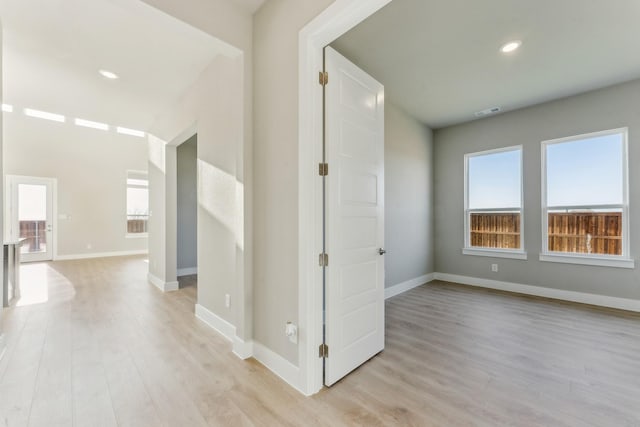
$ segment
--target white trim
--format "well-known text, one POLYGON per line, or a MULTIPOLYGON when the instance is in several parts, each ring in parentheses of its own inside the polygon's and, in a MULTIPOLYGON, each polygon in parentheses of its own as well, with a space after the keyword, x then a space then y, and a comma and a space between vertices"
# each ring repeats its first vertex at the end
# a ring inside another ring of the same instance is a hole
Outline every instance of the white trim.
POLYGON ((554 299, 574 302, 619 309, 640 312, 640 300, 622 298, 586 293, 565 290, 500 281, 443 273, 435 273, 435 279, 450 282, 479 287, 505 291, 554 299))
POLYGON ((57 255, 54 259, 54 261, 73 260, 109 257, 123 256, 140 255, 144 255, 148 254, 147 248, 142 250, 119 251, 107 252, 91 253, 79 254, 57 255))
POLYGON ((145 233, 126 233, 125 238, 129 239, 144 238, 148 238, 148 232, 143 232, 145 233))
MULTIPOLYGON (((615 267, 634 268, 629 266, 619 265, 624 263, 616 262, 617 265, 596 262, 595 257, 607 261, 611 256, 598 256, 593 253, 589 256, 594 262, 582 262, 572 261, 567 258, 563 261, 555 257, 555 253, 548 250, 548 215, 550 210, 572 208, 572 206, 547 206, 547 147, 551 145, 618 134, 622 134, 622 154, 623 158, 622 171, 622 205, 593 205, 588 208, 593 209, 619 207, 622 211, 622 252, 621 261, 630 259, 630 235, 629 231, 630 221, 629 196, 629 180, 628 127, 619 128, 542 141, 541 145, 541 214, 542 228, 541 226, 542 242, 541 261, 552 261, 579 264, 602 265, 615 267)), ((562 253, 562 255, 575 256, 575 253, 562 253)))
POLYGON ((199 304, 195 304, 195 316, 232 343, 232 352, 241 359, 247 359, 253 356, 254 348, 254 343, 251 341, 246 342, 244 341, 236 335, 236 327, 227 321, 203 306, 199 304))
POLYGON ((521 260, 527 260, 527 253, 523 251, 515 251, 505 250, 486 248, 463 248, 461 252, 465 255, 469 255, 489 257, 502 258, 516 259, 521 260))
POLYGON ((314 394, 322 388, 322 359, 317 357, 317 349, 322 340, 322 269, 317 266, 317 257, 322 247, 322 186, 317 174, 317 165, 322 159, 322 89, 317 80, 318 72, 322 70, 323 47, 329 44, 337 38, 393 0, 336 0, 302 29, 299 34, 298 71, 299 92, 298 105, 298 242, 298 314, 299 330, 308 332, 300 337, 299 348, 300 373, 299 390, 306 395, 314 394))
POLYGON ((253 342, 253 349, 254 352, 253 357, 268 369, 284 381, 304 395, 310 395, 300 386, 304 383, 301 381, 300 368, 294 365, 284 358, 258 342, 253 342))
POLYGON ((248 359, 252 357, 254 353, 254 341, 245 341, 240 338, 236 335, 233 340, 233 353, 239 358, 244 360, 248 359))
POLYGON ((232 343, 236 335, 236 328, 230 323, 206 308, 199 304, 195 304, 195 316, 201 320, 228 340, 232 343))
POLYGON ((539 256, 539 261, 575 264, 620 268, 635 269, 635 260, 628 258, 609 256, 585 256, 569 253, 560 253, 551 252, 547 253, 541 253, 539 256))
POLYGON ((177 276, 179 277, 183 276, 190 275, 198 274, 198 268, 196 267, 192 267, 188 268, 178 268, 177 271, 177 276))
MULTIPOLYGON (((520 216, 520 249, 515 250, 522 253, 525 246, 524 225, 525 227, 524 208, 524 148, 522 144, 514 146, 502 147, 483 151, 464 154, 464 229, 464 243, 463 254, 473 255, 490 256, 479 253, 465 253, 465 250, 472 251, 479 250, 475 247, 471 246, 470 231, 470 216, 472 212, 518 212, 520 216), (520 155, 520 207, 512 208, 473 209, 469 208, 469 159, 475 157, 511 152, 512 151, 519 151, 520 155)), ((497 257, 501 257, 508 258, 504 256, 497 255, 497 257)), ((516 257, 507 257, 511 259, 516 257)), ((524 258, 515 258, 519 260, 524 258)))
MULTIPOLYGON (((5 218, 5 222, 9 229, 8 230, 2 225, 5 231, 10 231, 8 239, 17 241, 19 232, 16 228, 18 219, 17 215, 14 211, 18 205, 18 196, 16 186, 19 183, 27 183, 42 184, 43 182, 50 186, 51 194, 51 224, 52 230, 51 241, 51 259, 35 259, 32 261, 43 261, 56 260, 58 251, 58 226, 59 222, 58 213, 58 182, 56 177, 46 177, 19 175, 6 175, 4 185, 7 192, 5 203, 8 202, 4 208, 8 215, 8 219, 5 218)), ((8 236, 4 236, 6 241, 8 236)))
POLYGON ((433 273, 429 273, 407 281, 385 288, 385 300, 425 284, 434 280, 435 274, 433 273))
POLYGON ((148 281, 159 289, 163 292, 176 291, 179 289, 179 283, 176 281, 166 282, 152 274, 148 272, 148 281))

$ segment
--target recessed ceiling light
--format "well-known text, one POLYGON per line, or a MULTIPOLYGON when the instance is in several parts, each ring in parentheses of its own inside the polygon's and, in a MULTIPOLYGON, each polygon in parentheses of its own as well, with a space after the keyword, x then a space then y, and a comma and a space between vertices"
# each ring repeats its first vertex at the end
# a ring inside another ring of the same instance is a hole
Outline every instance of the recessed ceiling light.
POLYGON ((111 71, 110 71, 102 69, 98 71, 102 76, 108 79, 118 79, 119 77, 118 75, 111 71))
POLYGON ((109 125, 103 123, 92 121, 76 118, 74 123, 78 126, 86 127, 101 130, 105 130, 105 131, 109 129, 109 125))
POLYGON ((116 129, 117 133, 133 136, 138 137, 143 137, 145 136, 145 132, 133 129, 122 127, 117 127, 116 129))
POLYGON ((65 122, 65 116, 58 114, 43 111, 27 108, 25 108, 24 111, 25 115, 36 118, 39 118, 59 122, 65 122))
POLYGON ((1 108, 3 112, 13 112, 14 108, 12 105, 6 104, 2 104, 1 108))
POLYGON ((522 42, 518 40, 514 41, 512 41, 505 44, 499 50, 503 53, 508 53, 512 52, 516 50, 521 46, 522 42))

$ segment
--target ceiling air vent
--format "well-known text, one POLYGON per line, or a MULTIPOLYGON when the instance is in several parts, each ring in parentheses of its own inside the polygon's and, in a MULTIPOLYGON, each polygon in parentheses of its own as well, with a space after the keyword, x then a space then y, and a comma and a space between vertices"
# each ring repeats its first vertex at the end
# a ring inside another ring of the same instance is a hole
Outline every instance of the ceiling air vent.
POLYGON ((493 107, 480 111, 476 112, 475 115, 477 117, 482 117, 488 115, 495 114, 501 111, 501 107, 493 107))

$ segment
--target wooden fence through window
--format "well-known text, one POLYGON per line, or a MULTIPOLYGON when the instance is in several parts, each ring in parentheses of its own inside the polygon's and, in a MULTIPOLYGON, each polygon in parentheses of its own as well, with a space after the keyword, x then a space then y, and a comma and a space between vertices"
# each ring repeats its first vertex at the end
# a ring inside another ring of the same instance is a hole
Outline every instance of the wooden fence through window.
POLYGON ((510 213, 471 213, 470 224, 471 235, 470 238, 472 247, 477 247, 507 249, 520 249, 520 214, 515 211, 510 213))
POLYGON ((622 255, 622 212, 580 212, 558 213, 549 213, 548 224, 548 247, 549 251, 595 254, 616 255, 622 255))
MULTIPOLYGON (((553 212, 548 214, 548 250, 556 252, 615 255, 622 255, 622 212, 553 212)), ((472 213, 470 218, 471 246, 476 247, 507 249, 520 249, 520 213, 511 213, 472 213)))

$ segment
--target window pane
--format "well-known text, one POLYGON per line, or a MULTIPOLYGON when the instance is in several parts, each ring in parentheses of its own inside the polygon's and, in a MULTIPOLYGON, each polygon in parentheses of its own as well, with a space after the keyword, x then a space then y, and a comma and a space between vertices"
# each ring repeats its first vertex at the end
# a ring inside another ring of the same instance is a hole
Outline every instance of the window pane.
POLYGON ((547 206, 587 206, 611 204, 623 204, 623 134, 615 134, 546 145, 547 179, 547 206))
POLYGON ((148 216, 148 189, 144 188, 127 188, 127 216, 148 216))
POLYGON ((507 208, 521 208, 521 149, 516 150, 473 156, 468 158, 468 209, 507 208))
POLYGON ((477 247, 507 249, 520 249, 521 245, 520 240, 520 212, 511 212, 489 213, 481 212, 483 213, 471 213, 469 222, 470 224, 470 247, 477 247))
POLYGON ((614 255, 622 255, 622 231, 623 227, 622 210, 618 209, 609 210, 573 211, 548 211, 548 250, 555 252, 614 255))

